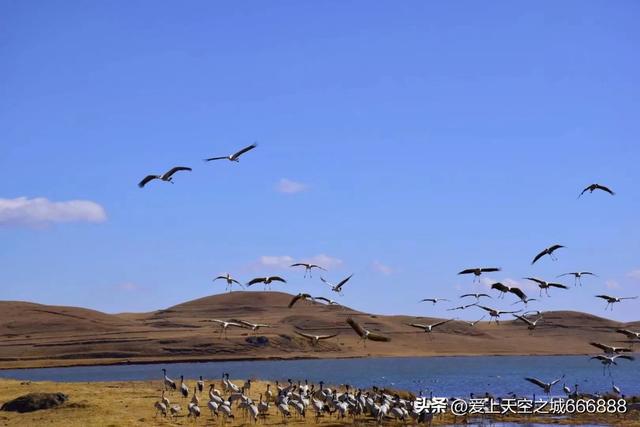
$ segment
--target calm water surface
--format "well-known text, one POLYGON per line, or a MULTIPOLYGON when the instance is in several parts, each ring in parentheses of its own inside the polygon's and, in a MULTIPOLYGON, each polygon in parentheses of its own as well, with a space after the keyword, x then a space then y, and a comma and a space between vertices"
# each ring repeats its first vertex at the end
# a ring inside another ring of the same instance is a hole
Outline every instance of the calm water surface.
POLYGON ((232 379, 254 378, 285 381, 289 378, 317 382, 321 380, 328 384, 349 384, 360 387, 379 386, 390 386, 415 391, 433 392, 435 396, 468 396, 470 392, 479 393, 489 392, 495 395, 505 395, 511 392, 527 396, 541 391, 522 379, 526 376, 533 376, 545 381, 550 381, 564 374, 565 378, 554 391, 560 394, 563 381, 573 389, 574 384, 579 384, 579 390, 592 393, 611 391, 613 381, 627 395, 640 395, 640 369, 638 362, 622 360, 605 376, 599 361, 590 361, 587 356, 482 356, 476 357, 382 358, 273 361, 248 361, 131 365, 11 370, 0 371, 0 377, 39 381, 59 381, 64 382, 97 381, 152 380, 162 378, 161 368, 167 368, 169 376, 175 379, 182 375, 188 378, 196 378, 200 375, 210 379, 220 378, 223 372, 229 372, 232 379))

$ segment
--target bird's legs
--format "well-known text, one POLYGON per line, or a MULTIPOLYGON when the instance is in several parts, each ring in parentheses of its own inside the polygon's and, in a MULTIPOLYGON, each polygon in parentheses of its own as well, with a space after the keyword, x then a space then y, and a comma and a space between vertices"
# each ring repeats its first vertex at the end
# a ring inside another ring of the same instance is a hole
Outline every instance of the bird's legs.
POLYGON ((548 288, 545 288, 545 293, 548 298, 550 296, 548 290, 548 288))

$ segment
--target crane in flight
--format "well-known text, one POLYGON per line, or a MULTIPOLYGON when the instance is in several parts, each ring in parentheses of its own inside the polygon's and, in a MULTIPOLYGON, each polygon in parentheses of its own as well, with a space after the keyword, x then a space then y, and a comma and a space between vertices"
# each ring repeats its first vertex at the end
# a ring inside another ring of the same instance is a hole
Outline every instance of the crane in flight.
POLYGON ((535 264, 539 259, 546 255, 548 255, 552 260, 556 261, 557 259, 554 254, 555 251, 561 248, 565 248, 565 246, 559 244, 555 244, 545 249, 544 249, 535 256, 531 264, 535 264))
POLYGON ((499 319, 501 314, 514 314, 522 312, 520 311, 522 310, 512 311, 506 311, 495 309, 493 308, 480 305, 475 305, 478 307, 488 312, 490 317, 489 324, 491 323, 491 320, 494 320, 497 325, 499 325, 499 319))
POLYGON ((363 327, 352 318, 348 318, 346 321, 351 327, 361 338, 365 347, 367 341, 388 342, 392 340, 387 336, 375 333, 363 327))
POLYGON ((263 283, 264 285, 264 289, 266 290, 267 288, 271 289, 271 283, 274 282, 279 282, 286 283, 286 280, 279 276, 267 276, 265 277, 261 277, 255 278, 248 282, 246 285, 248 287, 258 283, 263 283))
POLYGON ((540 295, 538 296, 542 297, 542 296, 543 289, 547 297, 549 297, 550 296, 548 292, 549 288, 553 287, 556 288, 564 289, 568 289, 568 286, 559 283, 549 282, 546 281, 538 278, 532 277, 527 277, 524 279, 537 283, 540 289, 540 295))
POLYGON ((473 274, 474 276, 474 282, 478 282, 480 281, 480 277, 482 273, 495 272, 501 271, 501 269, 500 268, 492 267, 481 267, 479 268, 471 268, 463 270, 458 273, 458 275, 473 274))
POLYGON ((311 341, 312 345, 314 346, 318 345, 321 340, 325 340, 328 339, 333 338, 339 335, 340 334, 322 335, 314 335, 301 332, 296 330, 295 333, 311 341))
POLYGON ((464 294, 460 296, 460 298, 473 297, 475 298, 477 304, 478 301, 479 303, 480 298, 483 297, 492 298, 491 296, 485 293, 467 293, 469 294, 464 294))
POLYGON ((217 157, 213 157, 205 159, 203 160, 206 162, 217 160, 227 160, 235 162, 239 162, 239 158, 244 154, 249 151, 257 147, 257 143, 254 143, 230 155, 226 156, 217 157))
POLYGON ((449 302, 449 300, 444 298, 425 298, 419 301, 420 302, 432 302, 433 304, 434 305, 438 303, 438 302, 445 301, 449 302))
POLYGON ((289 266, 292 267, 304 267, 305 269, 304 277, 306 278, 308 273, 310 278, 312 277, 311 273, 313 268, 316 268, 323 271, 327 271, 326 269, 316 264, 307 263, 301 262, 297 263, 295 263, 289 266))
POLYGON ((561 375, 563 376, 550 382, 544 382, 536 378, 532 377, 525 377, 524 379, 529 382, 536 385, 544 390, 544 391, 548 396, 551 392, 551 390, 553 386, 562 380, 565 376, 566 375, 561 375))
POLYGON ((519 320, 523 321, 527 326, 527 327, 530 332, 530 334, 533 334, 533 332, 537 326, 538 322, 544 317, 541 315, 535 320, 532 321, 525 316, 524 315, 520 315, 514 314, 513 316, 519 320))
POLYGON ((456 319, 449 319, 445 320, 430 324, 412 323, 411 323, 407 325, 416 328, 422 329, 424 333, 429 334, 429 337, 433 338, 432 337, 431 333, 435 328, 455 320, 456 319))
POLYGON ((606 186, 595 183, 584 188, 578 197, 579 199, 585 192, 589 191, 590 194, 597 190, 603 191, 610 194, 611 195, 616 195, 614 194, 616 193, 606 186))
POLYGON ((343 295, 342 292, 342 287, 352 278, 353 274, 352 274, 347 277, 341 280, 341 281, 334 285, 334 284, 329 282, 322 277, 320 277, 320 280, 324 283, 330 286, 332 291, 338 293, 339 295, 343 295))
POLYGON ((597 275, 591 272, 585 271, 580 271, 576 272, 570 272, 559 275, 557 278, 570 275, 574 276, 574 286, 578 285, 582 286, 582 282, 581 280, 582 276, 587 275, 589 275, 597 277, 597 275))
POLYGON ((138 184, 139 187, 142 188, 151 181, 158 179, 165 182, 169 182, 173 184, 173 176, 176 172, 181 171, 192 171, 192 169, 188 167, 177 166, 173 168, 161 175, 148 175, 141 180, 138 184))
POLYGON ((616 359, 621 359, 628 360, 632 361, 636 359, 633 356, 620 354, 616 354, 612 355, 599 355, 590 357, 590 360, 598 360, 602 363, 603 367, 603 375, 605 375, 607 369, 609 370, 609 374, 611 377, 611 365, 617 365, 616 359))
POLYGON ((235 284, 239 285, 242 289, 243 285, 241 283, 232 277, 231 277, 230 273, 225 274, 227 275, 220 275, 213 279, 214 282, 218 280, 224 280, 226 283, 226 290, 230 292, 232 289, 232 285, 235 284))
POLYGON ((597 298, 599 298, 603 299, 607 301, 607 305, 605 307, 605 312, 609 306, 611 307, 611 311, 613 311, 613 306, 615 303, 619 303, 623 301, 624 300, 637 299, 638 297, 639 296, 629 297, 615 297, 603 294, 604 295, 596 295, 597 298))
POLYGON ((590 342, 589 344, 593 346, 602 350, 605 354, 610 355, 634 351, 630 348, 622 347, 611 346, 604 344, 596 342, 590 342))

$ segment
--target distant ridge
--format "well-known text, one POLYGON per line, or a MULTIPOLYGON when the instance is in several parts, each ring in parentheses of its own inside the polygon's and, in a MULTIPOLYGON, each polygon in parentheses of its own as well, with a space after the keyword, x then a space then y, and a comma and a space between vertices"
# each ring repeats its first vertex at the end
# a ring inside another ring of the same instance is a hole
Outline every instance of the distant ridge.
POLYGON ((483 322, 473 327, 463 322, 454 321, 444 325, 429 338, 418 330, 408 327, 406 323, 430 321, 432 319, 403 316, 370 315, 348 308, 301 301, 291 309, 286 308, 293 295, 281 292, 231 292, 192 300, 161 310, 145 313, 108 314, 83 308, 44 305, 17 301, 0 301, 0 368, 60 366, 99 364, 248 359, 362 357, 373 356, 494 355, 536 354, 593 354, 594 350, 587 342, 595 340, 625 346, 626 338, 614 332, 616 328, 640 328, 640 322, 622 323, 586 313, 571 311, 546 312, 543 324, 530 336, 523 322, 511 321, 506 315, 500 326, 483 322), (220 338, 217 325, 205 321, 212 318, 238 319, 271 324, 273 328, 261 329, 260 334, 268 339, 257 340, 250 330, 230 328, 227 339, 220 338), (368 329, 382 332, 392 337, 391 343, 371 343, 365 348, 346 322, 346 317, 354 317, 368 329), (293 332, 297 329, 319 333, 340 333, 337 338, 325 341, 315 347, 293 332))

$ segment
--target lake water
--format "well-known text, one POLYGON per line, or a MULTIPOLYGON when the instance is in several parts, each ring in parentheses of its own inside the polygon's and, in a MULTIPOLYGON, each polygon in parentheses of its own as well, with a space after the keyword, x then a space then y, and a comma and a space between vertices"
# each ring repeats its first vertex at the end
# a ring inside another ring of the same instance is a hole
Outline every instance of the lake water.
POLYGON ((24 380, 73 382, 96 381, 150 380, 162 378, 161 368, 167 368, 169 376, 175 379, 182 375, 188 378, 196 378, 201 375, 208 379, 219 379, 224 372, 229 372, 231 378, 241 379, 252 378, 284 381, 288 378, 295 380, 323 381, 328 384, 349 384, 360 387, 379 386, 388 386, 414 391, 432 392, 436 396, 455 396, 466 397, 472 392, 477 394, 487 392, 500 397, 512 392, 520 396, 530 396, 534 393, 538 394, 542 391, 522 378, 530 376, 536 377, 546 382, 565 375, 565 379, 559 383, 553 394, 562 394, 561 388, 564 381, 572 390, 575 384, 579 384, 579 390, 591 393, 611 391, 613 380, 625 395, 640 395, 640 370, 637 361, 619 360, 617 365, 604 375, 601 364, 584 356, 483 356, 479 357, 380 358, 271 361, 250 361, 155 364, 8 370, 0 370, 0 377, 24 380))

